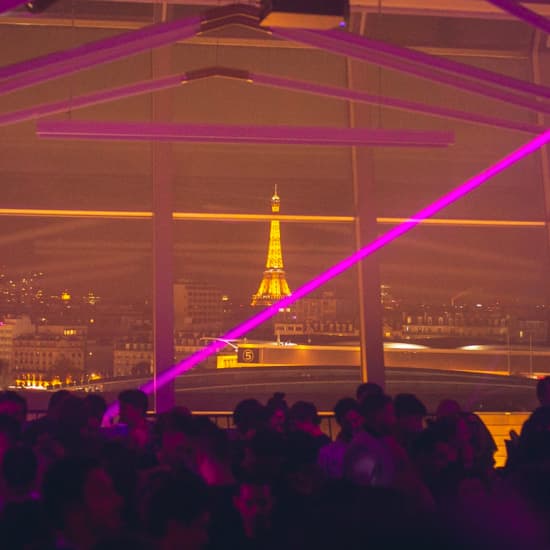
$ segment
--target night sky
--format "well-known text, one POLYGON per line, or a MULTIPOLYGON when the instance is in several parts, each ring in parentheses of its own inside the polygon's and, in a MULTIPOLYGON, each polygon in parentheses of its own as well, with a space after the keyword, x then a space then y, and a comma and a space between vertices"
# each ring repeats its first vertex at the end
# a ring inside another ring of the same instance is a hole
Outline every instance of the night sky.
MULTIPOLYGON (((172 151, 175 211, 245 213, 270 213, 269 201, 274 185, 278 184, 282 214, 354 215, 350 149, 342 148, 174 144, 172 151)), ((545 229, 457 228, 436 226, 418 228, 380 253, 382 278, 399 298, 415 301, 447 302, 459 292, 471 299, 543 304, 548 291, 548 253, 545 229)), ((151 152, 149 144, 38 140, 33 122, 0 128, 0 208, 61 208, 131 210, 151 210, 151 152)), ((146 221, 88 220, 0 217, 0 264, 7 272, 44 270, 47 286, 81 292, 91 289, 110 299, 138 299, 151 294, 151 223, 146 221)), ((372 152, 372 172, 377 190, 372 199, 380 216, 406 217, 529 139, 529 135, 378 108, 359 107, 357 123, 371 127, 452 130, 457 144, 447 149, 377 149, 372 152)), ((192 83, 173 91, 173 119, 178 122, 205 123, 347 126, 349 109, 344 102, 217 79, 192 83)), ((175 276, 204 279, 243 302, 257 289, 264 266, 269 228, 267 224, 184 222, 175 223, 175 276)), ((346 62, 334 55, 306 49, 195 44, 174 46, 172 73, 218 64, 339 86, 346 86, 346 62)), ((533 155, 447 210, 438 217, 528 220, 544 220, 544 204, 539 155, 533 155)), ((367 65, 353 64, 355 86, 372 92, 535 123, 534 114, 504 104, 367 65)), ((353 251, 354 237, 351 225, 282 224, 283 252, 289 285, 295 287, 353 251)), ((2 97, 0 112, 8 112, 40 102, 51 101, 152 77, 150 52, 2 97)), ((108 35, 106 30, 0 25, 0 66, 108 35)), ((518 53, 514 56, 462 56, 456 59, 528 80, 531 71, 522 46, 529 43, 530 31, 522 26, 486 27, 477 21, 468 32, 485 36, 494 32, 494 43, 518 53), (497 40, 509 28, 510 45, 497 40)), ((58 115, 54 119, 151 120, 151 95, 147 95, 58 115)), ((392 31, 406 28, 400 18, 388 18, 374 21, 366 32, 374 36, 398 36, 414 45, 415 33, 406 36, 392 31)), ((433 31, 430 46, 453 46, 443 28, 449 21, 421 22, 433 31)), ((353 272, 332 284, 341 296, 355 293, 353 272)))

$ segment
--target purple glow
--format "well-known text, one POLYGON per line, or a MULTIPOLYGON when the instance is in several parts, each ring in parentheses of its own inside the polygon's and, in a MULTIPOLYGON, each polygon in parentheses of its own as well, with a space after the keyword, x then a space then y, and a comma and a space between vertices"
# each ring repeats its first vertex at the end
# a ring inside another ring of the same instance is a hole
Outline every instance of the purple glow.
POLYGON ((52 121, 46 120, 37 122, 37 135, 44 138, 81 139, 126 141, 153 141, 218 143, 279 144, 302 144, 324 146, 358 146, 363 145, 441 147, 448 146, 454 142, 453 132, 322 127, 214 125, 205 124, 201 125, 166 123, 117 123, 97 121, 52 121))
POLYGON ((0 13, 3 13, 11 10, 14 9, 19 6, 25 4, 25 0, 0 0, 0 13))
POLYGON ((528 24, 544 31, 545 32, 550 34, 550 22, 547 18, 524 6, 515 0, 487 0, 487 1, 505 11, 520 19, 528 24))
MULTIPOLYGON (((414 228, 424 220, 434 215, 457 200, 479 187, 489 179, 503 171, 523 158, 537 150, 550 141, 550 129, 517 149, 507 156, 465 182, 418 212, 414 216, 375 239, 361 249, 330 268, 294 291, 292 295, 282 299, 221 336, 225 340, 238 339, 270 318, 276 315, 280 308, 287 308, 296 301, 312 292, 333 278, 339 275, 360 261, 414 228)), ((144 385, 140 388, 147 393, 151 393, 154 389, 162 386, 181 374, 187 371, 225 346, 224 342, 216 341, 193 354, 144 385)), ((118 403, 110 404, 106 414, 106 419, 112 418, 118 414, 118 403)))
POLYGON ((412 75, 417 77, 447 85, 460 90, 464 90, 504 102, 526 108, 531 110, 550 114, 550 105, 535 101, 521 95, 513 93, 494 87, 489 87, 484 83, 474 81, 457 74, 446 74, 438 71, 436 67, 421 66, 383 53, 362 48, 353 44, 351 40, 342 33, 342 38, 328 38, 324 35, 318 35, 311 31, 277 28, 271 30, 274 36, 309 45, 322 50, 356 59, 412 75))

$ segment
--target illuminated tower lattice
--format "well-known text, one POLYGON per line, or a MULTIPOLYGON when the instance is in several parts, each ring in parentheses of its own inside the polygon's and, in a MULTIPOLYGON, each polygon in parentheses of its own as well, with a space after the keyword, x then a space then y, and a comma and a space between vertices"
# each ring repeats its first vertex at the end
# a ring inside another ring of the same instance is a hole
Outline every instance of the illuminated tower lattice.
MULTIPOLYGON (((276 301, 291 294, 285 275, 282 254, 280 228, 280 224, 279 220, 272 220, 270 226, 270 233, 268 251, 265 270, 260 284, 257 293, 252 296, 251 306, 267 306, 271 305, 276 301)), ((274 194, 271 199, 271 208, 273 213, 278 213, 280 208, 280 199, 277 193, 277 187, 275 186, 274 194)))

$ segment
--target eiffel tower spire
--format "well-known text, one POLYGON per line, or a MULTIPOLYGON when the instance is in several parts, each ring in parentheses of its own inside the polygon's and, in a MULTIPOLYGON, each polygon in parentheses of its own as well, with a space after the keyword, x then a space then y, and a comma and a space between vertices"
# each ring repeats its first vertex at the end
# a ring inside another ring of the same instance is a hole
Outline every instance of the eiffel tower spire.
MULTIPOLYGON (((270 232, 267 258, 262 280, 259 286, 257 293, 252 296, 251 306, 269 306, 279 299, 291 294, 285 275, 282 254, 280 228, 280 224, 279 220, 272 220, 270 226, 270 232)), ((273 213, 278 213, 280 208, 280 199, 277 193, 277 186, 275 185, 274 193, 271 199, 271 208, 273 213)))

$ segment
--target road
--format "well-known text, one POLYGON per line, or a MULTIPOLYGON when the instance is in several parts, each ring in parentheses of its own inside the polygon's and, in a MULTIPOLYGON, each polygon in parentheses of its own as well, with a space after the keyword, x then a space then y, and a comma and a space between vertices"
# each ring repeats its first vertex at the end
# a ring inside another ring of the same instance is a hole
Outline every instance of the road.
MULTIPOLYGON (((176 382, 176 402, 193 410, 232 410, 238 401, 247 397, 254 397, 264 402, 276 391, 285 392, 289 404, 300 399, 314 401, 320 410, 329 410, 341 396, 353 396, 359 381, 358 369, 345 367, 335 368, 311 368, 253 368, 207 371, 194 370, 178 378, 176 382)), ((534 380, 528 378, 487 374, 452 372, 428 369, 398 368, 387 368, 387 392, 392 395, 404 392, 417 394, 432 412, 442 398, 454 398, 469 410, 488 411, 531 411, 536 405, 534 380)), ((139 387, 146 379, 134 379, 105 383, 102 392, 108 401, 113 401, 122 389, 139 387)), ((44 391, 24 391, 31 409, 45 409, 51 393, 44 391)))

